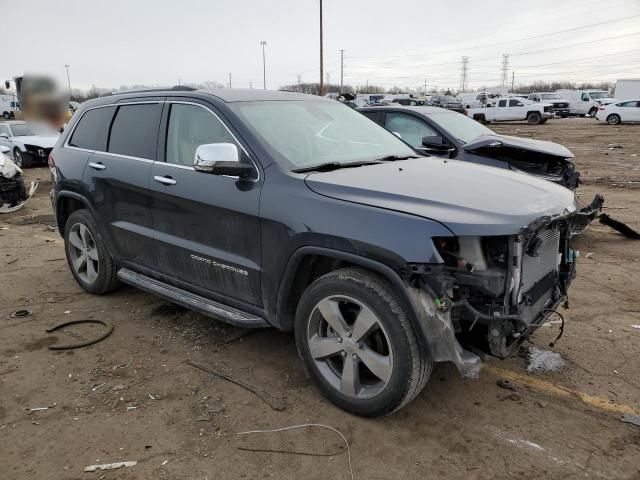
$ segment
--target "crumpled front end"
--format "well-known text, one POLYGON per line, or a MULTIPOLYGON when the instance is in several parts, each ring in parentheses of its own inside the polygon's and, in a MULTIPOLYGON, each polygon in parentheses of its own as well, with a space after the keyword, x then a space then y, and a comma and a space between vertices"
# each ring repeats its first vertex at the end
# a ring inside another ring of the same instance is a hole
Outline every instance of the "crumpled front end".
POLYGON ((0 213, 8 213, 19 210, 35 192, 37 184, 32 182, 29 189, 26 188, 21 169, 14 164, 8 157, 0 152, 0 213))
POLYGON ((441 264, 410 264, 405 267, 403 275, 415 306, 420 305, 420 320, 431 357, 434 361, 453 361, 464 376, 477 376, 480 368, 480 359, 473 351, 481 351, 503 359, 515 352, 520 343, 545 322, 551 312, 563 304, 568 307, 567 296, 569 286, 575 275, 576 252, 571 248, 571 226, 574 213, 552 218, 546 217, 533 223, 515 235, 505 236, 476 236, 442 237, 432 239, 443 260, 441 264))

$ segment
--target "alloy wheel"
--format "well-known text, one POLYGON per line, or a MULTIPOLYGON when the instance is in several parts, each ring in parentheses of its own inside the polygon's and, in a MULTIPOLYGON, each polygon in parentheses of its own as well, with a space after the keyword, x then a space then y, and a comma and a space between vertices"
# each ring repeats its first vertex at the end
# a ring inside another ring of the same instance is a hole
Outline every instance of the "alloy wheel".
POLYGON ((361 301, 345 296, 329 296, 318 302, 311 313, 308 323, 307 336, 309 351, 322 377, 334 388, 346 396, 358 399, 370 398, 380 393, 390 381, 393 369, 393 353, 387 332, 375 312, 361 301))
POLYGON ((88 283, 93 283, 96 279, 98 275, 99 259, 97 247, 94 239, 88 228, 83 223, 76 223, 71 228, 69 232, 69 253, 73 269, 79 278, 88 283))
POLYGON ((22 162, 23 164, 22 156, 20 150, 16 149, 14 152, 14 162, 18 167, 22 168, 22 162))

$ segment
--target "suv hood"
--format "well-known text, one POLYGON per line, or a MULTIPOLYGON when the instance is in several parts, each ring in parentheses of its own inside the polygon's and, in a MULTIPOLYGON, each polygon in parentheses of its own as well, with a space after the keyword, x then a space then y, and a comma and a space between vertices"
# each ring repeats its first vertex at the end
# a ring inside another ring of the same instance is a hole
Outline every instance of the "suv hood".
POLYGON ((460 161, 424 157, 409 160, 309 174, 305 180, 308 187, 318 194, 337 199, 406 213, 437 221, 447 227, 456 235, 508 235, 515 234, 534 221, 544 217, 561 215, 575 211, 574 197, 572 192, 564 187, 517 172, 460 161))
POLYGON ((501 144, 498 148, 502 147, 506 147, 546 154, 563 158, 573 158, 574 156, 572 152, 562 145, 553 142, 519 137, 498 135, 487 135, 479 136, 463 146, 464 150, 470 152, 474 152, 492 145, 497 141, 501 144))
POLYGON ((56 143, 59 137, 57 136, 40 136, 35 135, 31 136, 20 136, 12 137, 21 143, 35 146, 45 148, 52 148, 56 143))

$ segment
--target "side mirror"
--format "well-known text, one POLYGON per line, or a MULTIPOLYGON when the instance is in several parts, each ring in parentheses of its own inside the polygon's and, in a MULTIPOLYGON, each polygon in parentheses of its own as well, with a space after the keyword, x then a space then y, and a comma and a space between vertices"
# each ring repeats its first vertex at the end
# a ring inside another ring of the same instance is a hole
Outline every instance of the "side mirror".
POLYGON ((430 136, 424 136, 422 139, 422 145, 427 148, 438 150, 447 150, 450 148, 448 144, 446 144, 443 138, 437 135, 430 136))
POLYGON ((3 145, 0 145, 0 152, 1 154, 5 154, 9 152, 10 150, 11 149, 3 145))
POLYGON ((237 146, 230 143, 215 143, 201 145, 197 147, 194 157, 194 169, 199 172, 221 175, 236 176, 240 178, 247 178, 253 171, 253 166, 241 163, 237 146))

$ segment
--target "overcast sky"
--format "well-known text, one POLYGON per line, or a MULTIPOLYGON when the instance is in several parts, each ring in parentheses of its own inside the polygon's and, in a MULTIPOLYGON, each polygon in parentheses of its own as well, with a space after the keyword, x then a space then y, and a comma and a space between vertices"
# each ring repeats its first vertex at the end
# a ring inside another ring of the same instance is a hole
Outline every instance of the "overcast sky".
MULTIPOLYGON (((4 80, 25 72, 51 74, 66 83, 64 65, 69 63, 72 87, 87 88, 93 85, 109 88, 135 84, 162 85, 213 80, 226 84, 231 71, 233 87, 262 87, 262 57, 260 40, 266 40, 267 88, 277 88, 290 82, 319 80, 319 0, 0 0, 3 40, 0 74, 4 80)), ((460 83, 461 56, 469 56, 468 77, 469 87, 499 85, 502 53, 510 53, 508 77, 515 71, 515 83, 543 80, 593 81, 640 77, 640 0, 542 0, 532 1, 504 0, 427 2, 423 0, 324 0, 325 68, 332 83, 340 83, 340 48, 345 50, 344 84, 372 84, 416 87, 424 85, 457 88, 460 83)))

